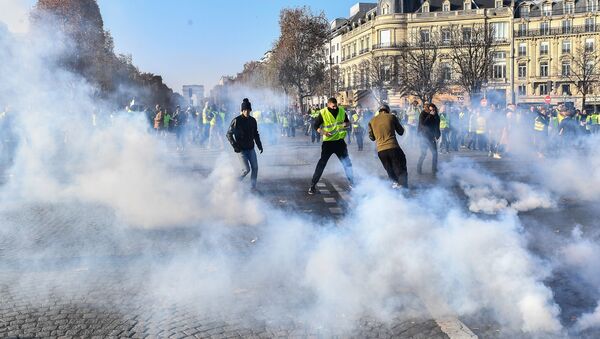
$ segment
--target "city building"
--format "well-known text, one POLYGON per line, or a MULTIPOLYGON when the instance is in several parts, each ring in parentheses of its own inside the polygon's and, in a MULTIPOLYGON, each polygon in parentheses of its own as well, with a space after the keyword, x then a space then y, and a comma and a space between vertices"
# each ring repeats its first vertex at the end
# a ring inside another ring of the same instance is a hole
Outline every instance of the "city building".
POLYGON ((204 98, 204 85, 184 85, 182 88, 182 93, 185 103, 185 105, 190 106, 199 106, 203 104, 204 98))
MULTIPOLYGON (((390 80, 383 90, 373 86, 373 68, 376 60, 393 60, 389 65, 381 64, 377 65, 384 78, 402 72, 401 54, 417 45, 430 42, 438 44, 441 65, 451 86, 445 92, 433 98, 438 102, 452 101, 468 103, 469 97, 462 88, 456 84, 457 68, 447 58, 453 47, 451 31, 460 30, 465 37, 476 27, 488 27, 493 34, 493 59, 490 63, 488 78, 483 86, 482 95, 492 102, 499 104, 515 103, 523 105, 540 104, 549 101, 554 104, 566 101, 581 106, 582 94, 577 88, 576 65, 582 63, 583 56, 596 53, 600 29, 597 23, 600 13, 599 0, 528 1, 486 0, 426 0, 418 1, 396 0, 381 0, 371 4, 360 3, 354 6, 349 19, 335 19, 331 33, 332 39, 341 40, 340 50, 324 46, 330 57, 339 52, 340 62, 335 64, 337 85, 335 89, 339 98, 347 105, 363 104, 371 106, 380 101, 385 101, 395 106, 403 106, 413 99, 400 93, 390 80)), ((586 104, 591 106, 600 105, 599 91, 592 91, 587 95, 586 104)))

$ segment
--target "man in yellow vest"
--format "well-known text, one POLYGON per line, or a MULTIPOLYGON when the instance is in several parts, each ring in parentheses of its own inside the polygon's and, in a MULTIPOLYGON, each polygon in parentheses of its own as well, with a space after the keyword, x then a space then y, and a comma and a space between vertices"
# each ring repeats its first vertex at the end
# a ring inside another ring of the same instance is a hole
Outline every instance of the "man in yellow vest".
POLYGON ((364 132, 365 130, 363 124, 363 113, 361 109, 358 109, 356 113, 354 114, 352 118, 353 122, 352 123, 352 127, 356 140, 358 147, 358 151, 362 151, 363 150, 364 142, 363 143, 364 136, 364 132))
POLYGON ((600 113, 598 112, 593 112, 595 113, 591 114, 589 118, 590 122, 589 124, 590 128, 592 134, 598 134, 600 131, 600 113))
POLYGON ((347 146, 344 140, 347 134, 347 130, 350 126, 350 122, 343 107, 338 107, 336 98, 330 98, 325 108, 321 110, 319 115, 315 120, 313 127, 323 138, 321 156, 317 164, 308 193, 312 195, 316 193, 316 186, 320 179, 330 157, 334 154, 338 157, 342 164, 351 189, 354 183, 353 178, 352 164, 349 156, 347 146))
POLYGON ((546 113, 546 109, 542 107, 542 109, 538 111, 537 115, 534 120, 534 145, 536 149, 538 157, 543 157, 545 152, 548 134, 548 130, 549 120, 546 113))

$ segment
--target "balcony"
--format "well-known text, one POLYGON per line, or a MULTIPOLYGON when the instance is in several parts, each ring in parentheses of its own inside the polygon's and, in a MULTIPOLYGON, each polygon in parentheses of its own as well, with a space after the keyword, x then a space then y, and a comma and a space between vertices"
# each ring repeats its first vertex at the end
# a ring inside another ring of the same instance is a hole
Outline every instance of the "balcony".
POLYGON ((373 51, 374 50, 385 49, 400 49, 406 46, 406 44, 404 43, 385 43, 381 44, 377 44, 372 46, 373 51))
POLYGON ((525 18, 531 17, 541 17, 556 16, 560 16, 576 14, 586 14, 592 12, 598 12, 598 8, 590 12, 586 7, 577 7, 577 8, 566 10, 563 8, 555 8, 549 12, 538 9, 527 12, 520 11, 519 16, 525 18))
POLYGON ((362 55, 368 52, 370 50, 367 48, 363 49, 362 48, 359 52, 359 55, 362 55))
POLYGON ((529 37, 550 36, 572 34, 591 33, 600 32, 600 25, 578 25, 580 26, 564 27, 558 27, 546 29, 530 29, 526 31, 521 30, 515 31, 515 37, 529 37))

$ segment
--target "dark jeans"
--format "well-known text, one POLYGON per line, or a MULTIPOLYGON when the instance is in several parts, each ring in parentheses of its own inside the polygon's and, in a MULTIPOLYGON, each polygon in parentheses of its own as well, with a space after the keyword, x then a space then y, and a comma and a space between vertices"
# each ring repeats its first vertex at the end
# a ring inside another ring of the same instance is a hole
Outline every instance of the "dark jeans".
POLYGON ((407 173, 406 158, 404 153, 401 148, 394 148, 378 152, 378 156, 390 179, 393 181, 406 188, 407 186, 407 173))
POLYGON ((446 128, 447 129, 441 129, 441 134, 440 151, 443 152, 449 152, 450 150, 450 129, 446 128))
POLYGON ((364 146, 364 131, 361 127, 361 129, 356 129, 354 132, 354 136, 355 136, 359 151, 362 151, 364 146))
POLYGON ((320 140, 320 135, 314 128, 313 129, 311 124, 311 126, 311 141, 312 143, 321 141, 320 140))
POLYGON ((431 139, 423 138, 422 136, 420 144, 420 155, 418 160, 418 164, 417 168, 419 173, 423 172, 422 171, 422 166, 428 150, 432 153, 432 171, 434 174, 437 173, 437 163, 438 159, 437 144, 436 140, 432 138, 431 139))
POLYGON ((338 140, 334 141, 324 141, 322 144, 322 148, 321 157, 318 162, 312 179, 312 186, 315 186, 319 181, 330 157, 334 154, 338 157, 343 166, 346 175, 350 183, 353 184, 353 177, 352 164, 348 153, 347 146, 344 140, 338 140))
POLYGON ((254 148, 249 150, 242 150, 238 155, 243 167, 242 173, 239 180, 241 180, 247 176, 247 174, 251 172, 251 184, 254 189, 256 187, 258 167, 256 152, 255 152, 254 148))

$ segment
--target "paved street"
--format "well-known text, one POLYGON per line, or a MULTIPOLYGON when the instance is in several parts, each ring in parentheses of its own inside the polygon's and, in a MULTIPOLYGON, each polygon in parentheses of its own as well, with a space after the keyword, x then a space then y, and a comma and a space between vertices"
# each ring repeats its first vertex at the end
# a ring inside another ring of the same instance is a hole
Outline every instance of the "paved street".
MULTIPOLYGON (((264 296, 264 281, 253 281, 253 272, 260 266, 240 267, 239 281, 223 280, 223 267, 239 267, 219 257, 199 257, 198 261, 178 266, 200 243, 202 248, 217 248, 235 258, 242 258, 260 250, 263 232, 259 226, 241 226, 218 238, 205 228, 192 226, 151 229, 127 227, 109 207, 69 201, 63 202, 5 206, 0 215, 0 314, 0 337, 116 337, 220 338, 243 337, 332 337, 467 338, 476 335, 482 338, 530 337, 525 333, 509 331, 484 312, 464 317, 436 319, 426 301, 406 290, 403 305, 410 305, 385 322, 367 312, 350 325, 344 323, 344 314, 329 314, 340 321, 320 323, 303 319, 298 311, 311 296, 303 291, 296 291, 279 300, 277 290, 286 291, 286 282, 273 282, 270 293, 264 296), (226 286, 213 286, 213 278, 219 282, 228 281, 226 286), (455 330, 461 326, 467 327, 463 332, 455 330)), ((310 196, 306 194, 311 174, 319 154, 319 146, 310 144, 302 137, 276 146, 267 145, 265 153, 259 157, 259 197, 284 215, 299 216, 325 228, 333 220, 336 227, 344 228, 344 217, 355 205, 338 161, 333 157, 319 186, 320 194, 310 196)), ((598 241, 598 213, 584 202, 571 198, 552 209, 539 209, 519 214, 523 225, 530 235, 528 248, 543 258, 554 255, 553 246, 569 236, 573 225, 580 224, 585 236, 598 241)), ((545 283, 550 286, 561 309, 560 320, 567 330, 558 337, 598 337, 600 332, 594 331, 572 334, 569 329, 581 314, 593 310, 599 291, 587 287, 567 271, 555 271, 545 283)), ((496 160, 479 153, 463 153, 442 155, 439 162, 447 162, 454 157, 469 158, 500 177, 508 179, 527 179, 526 160, 496 160)), ((207 176, 217 161, 223 161, 218 152, 193 148, 181 157, 182 162, 173 166, 173 170, 194 178, 207 176)), ((357 173, 368 173, 383 177, 384 173, 371 147, 360 154, 352 144, 350 150, 357 173)), ((438 183, 431 175, 416 176, 415 151, 406 146, 409 165, 410 196, 438 183)), ((236 206, 222 206, 227 210, 236 206)))

